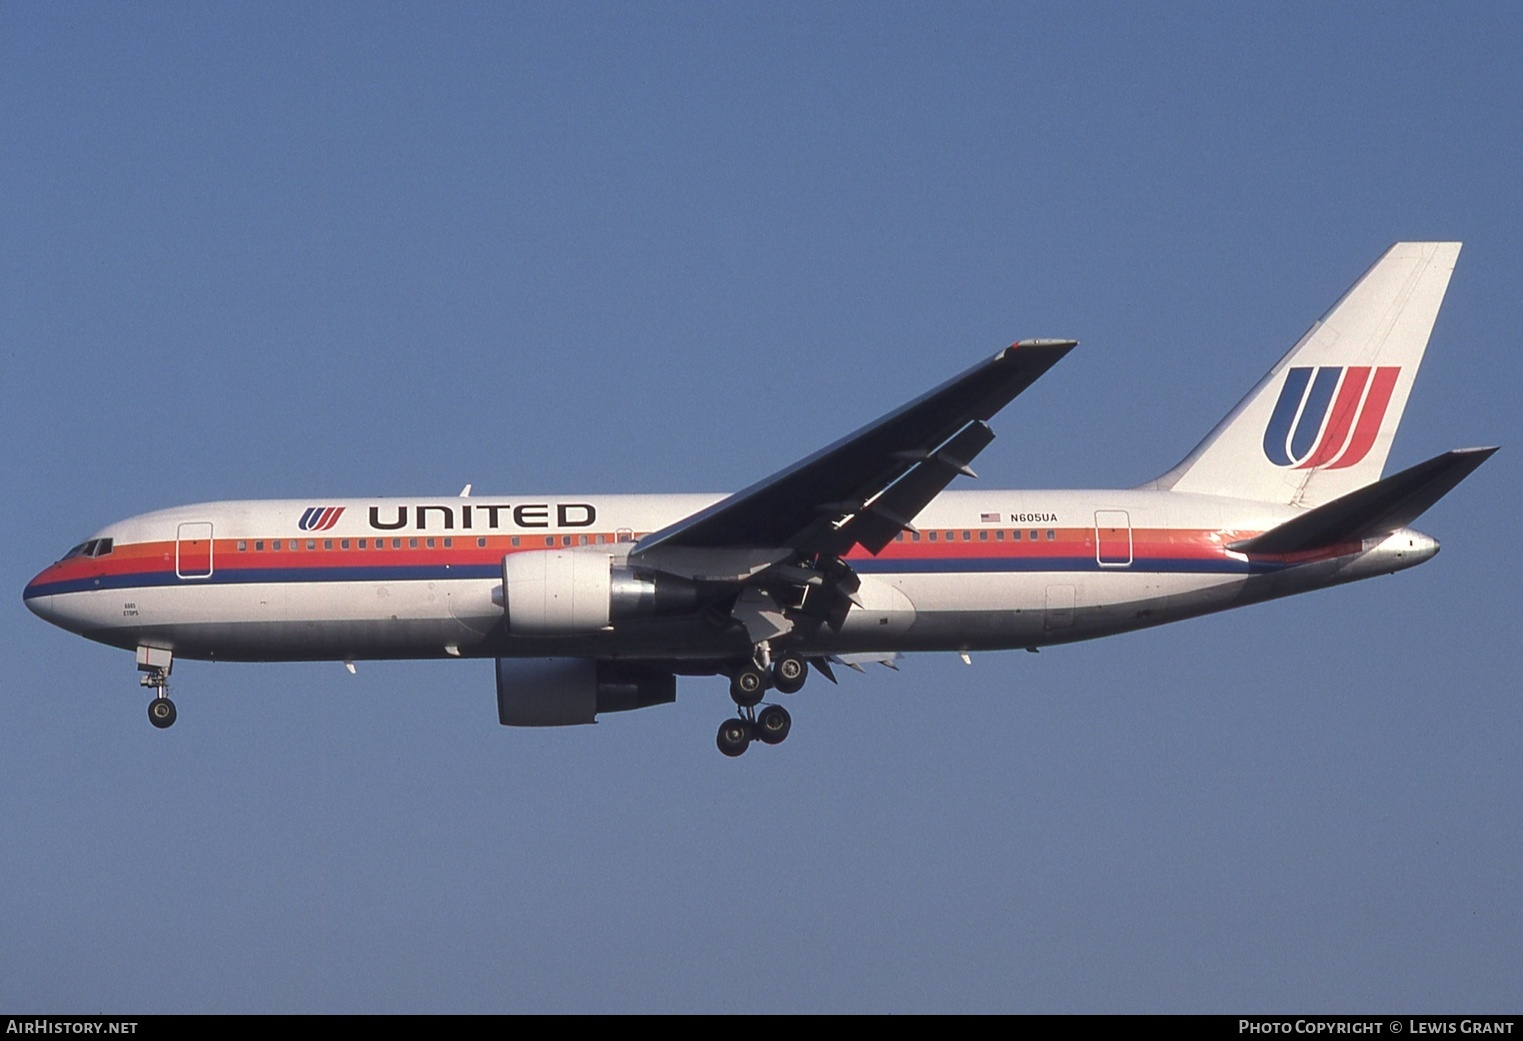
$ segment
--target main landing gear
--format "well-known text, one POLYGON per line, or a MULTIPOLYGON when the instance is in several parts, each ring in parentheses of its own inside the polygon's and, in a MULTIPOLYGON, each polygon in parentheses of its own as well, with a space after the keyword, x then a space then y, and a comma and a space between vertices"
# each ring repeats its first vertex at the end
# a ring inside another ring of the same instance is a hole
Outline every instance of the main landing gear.
POLYGON ((158 648, 138 647, 137 652, 138 669, 144 674, 140 677, 140 685, 154 691, 155 695, 148 705, 148 719, 155 728, 166 729, 173 725, 177 717, 177 709, 168 696, 168 680, 172 667, 173 657, 172 652, 158 648))
POLYGON ((781 705, 767 705, 759 713, 752 709, 742 709, 739 717, 726 720, 721 724, 716 739, 717 748, 726 756, 735 757, 743 755, 754 738, 770 745, 780 744, 791 730, 791 716, 781 705))
POLYGON ((784 654, 773 660, 769 670, 749 662, 731 675, 730 693, 737 706, 738 717, 722 722, 716 738, 717 747, 726 756, 737 757, 743 754, 754 739, 775 746, 785 740, 791 729, 791 715, 780 705, 773 704, 758 708, 767 689, 773 687, 785 694, 795 693, 803 687, 808 675, 808 664, 804 659, 792 654, 784 654))

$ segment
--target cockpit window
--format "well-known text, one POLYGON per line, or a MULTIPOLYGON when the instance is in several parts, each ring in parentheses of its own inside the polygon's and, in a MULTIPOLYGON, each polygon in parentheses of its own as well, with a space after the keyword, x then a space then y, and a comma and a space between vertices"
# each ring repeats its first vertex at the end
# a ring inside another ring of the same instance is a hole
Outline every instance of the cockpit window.
POLYGON ((112 553, 113 547, 113 538, 102 538, 89 540, 70 549, 61 559, 66 560, 78 557, 98 557, 112 553))

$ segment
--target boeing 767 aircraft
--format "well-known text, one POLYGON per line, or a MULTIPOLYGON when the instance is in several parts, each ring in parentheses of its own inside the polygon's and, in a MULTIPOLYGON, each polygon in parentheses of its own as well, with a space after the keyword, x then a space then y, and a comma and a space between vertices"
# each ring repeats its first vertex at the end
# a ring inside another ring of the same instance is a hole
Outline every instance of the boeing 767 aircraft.
POLYGON ((135 651, 154 726, 168 728, 177 716, 166 685, 176 658, 254 661, 494 657, 499 721, 508 726, 591 724, 597 715, 674 701, 677 675, 727 675, 737 715, 721 724, 716 743, 727 756, 786 738, 792 718, 767 692, 797 693, 813 671, 834 682, 834 666, 891 660, 903 652, 1033 648, 1114 634, 1405 569, 1433 557, 1438 542, 1408 526, 1491 455, 1495 448, 1452 450, 1382 479, 1388 454, 1460 249, 1460 243, 1395 244, 1174 469, 1133 489, 1080 491, 945 490, 994 438, 989 420, 1077 345, 1073 340, 1022 340, 832 445, 732 495, 526 495, 351 499, 214 502, 154 512, 107 525, 39 573, 23 594, 36 615, 95 641, 135 651))

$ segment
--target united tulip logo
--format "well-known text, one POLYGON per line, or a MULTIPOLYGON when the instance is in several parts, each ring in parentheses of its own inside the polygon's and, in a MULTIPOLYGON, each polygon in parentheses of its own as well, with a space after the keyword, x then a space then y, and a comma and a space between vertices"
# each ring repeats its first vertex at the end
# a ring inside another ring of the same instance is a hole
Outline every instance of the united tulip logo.
POLYGON ((299 522, 300 529, 304 531, 324 531, 331 530, 336 524, 344 511, 345 507, 327 507, 319 506, 306 509, 299 522))
POLYGON ((1365 458, 1376 439, 1400 372, 1400 366, 1308 366, 1290 368, 1264 435, 1263 447, 1266 457, 1277 466, 1304 469, 1318 468, 1337 469, 1353 466, 1365 458))

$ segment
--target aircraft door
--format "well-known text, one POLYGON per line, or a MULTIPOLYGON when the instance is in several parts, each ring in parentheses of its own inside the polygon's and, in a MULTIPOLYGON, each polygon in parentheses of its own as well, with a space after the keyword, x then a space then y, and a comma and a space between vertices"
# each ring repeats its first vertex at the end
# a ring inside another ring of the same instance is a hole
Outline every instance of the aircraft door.
POLYGON ((1133 541, 1128 512, 1123 510, 1096 510, 1095 515, 1096 560, 1101 567, 1127 567, 1133 563, 1133 541))
POLYGON ((182 579, 208 579, 213 573, 213 526, 210 522, 189 522, 178 525, 176 549, 176 575, 182 579))
POLYGON ((1047 585, 1046 594, 1046 608, 1044 614, 1044 629, 1051 630, 1073 626, 1076 600, 1076 590, 1074 585, 1047 585))

